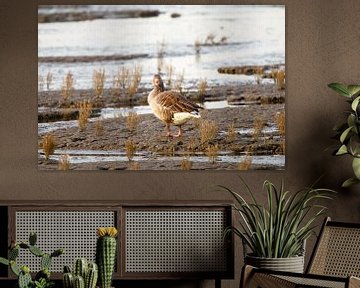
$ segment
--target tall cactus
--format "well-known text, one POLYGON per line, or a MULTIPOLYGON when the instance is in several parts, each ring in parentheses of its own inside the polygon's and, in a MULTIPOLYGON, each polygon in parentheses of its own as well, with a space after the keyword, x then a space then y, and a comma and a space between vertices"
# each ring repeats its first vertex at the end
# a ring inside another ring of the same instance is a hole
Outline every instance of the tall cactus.
POLYGON ((112 277, 114 269, 116 254, 116 237, 118 232, 115 227, 102 227, 97 229, 97 234, 98 236, 96 250, 96 259, 99 271, 99 288, 110 288, 111 286, 112 277))

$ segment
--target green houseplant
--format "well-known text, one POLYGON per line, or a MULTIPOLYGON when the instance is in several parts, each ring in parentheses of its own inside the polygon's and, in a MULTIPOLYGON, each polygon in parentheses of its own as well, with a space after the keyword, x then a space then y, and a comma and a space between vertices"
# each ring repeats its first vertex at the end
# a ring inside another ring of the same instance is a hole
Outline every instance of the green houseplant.
POLYGON ((346 122, 339 125, 334 128, 334 129, 338 134, 340 145, 333 154, 337 155, 350 155, 352 158, 352 165, 354 176, 346 180, 341 186, 346 187, 356 184, 360 183, 360 103, 360 85, 346 85, 339 83, 332 83, 327 86, 332 89, 341 95, 347 98, 347 102, 351 105, 350 109, 347 113, 347 117, 346 122))
POLYGON ((16 243, 12 243, 9 249, 8 254, 8 259, 0 257, 0 263, 10 266, 11 271, 18 277, 18 288, 50 288, 55 284, 50 279, 51 273, 49 269, 53 258, 62 255, 64 251, 63 249, 58 249, 50 253, 46 253, 41 250, 36 244, 37 240, 37 235, 34 233, 30 233, 29 238, 29 243, 22 242, 16 243), (40 264, 41 270, 36 274, 33 280, 30 272, 30 268, 25 265, 20 266, 16 261, 19 255, 20 249, 28 250, 33 255, 40 258, 40 264))
POLYGON ((260 204, 247 184, 242 180, 246 192, 252 201, 246 201, 245 198, 238 193, 226 187, 220 186, 231 194, 235 200, 233 207, 240 217, 239 227, 232 226, 226 229, 226 233, 232 232, 242 240, 244 247, 248 247, 251 253, 245 255, 245 263, 255 266, 275 270, 283 270, 295 272, 303 272, 304 261, 303 256, 305 242, 314 232, 316 225, 316 221, 324 212, 326 207, 317 202, 322 199, 331 199, 331 196, 334 191, 326 189, 305 188, 295 193, 291 193, 285 190, 283 184, 278 189, 274 184, 267 180, 263 183, 267 196, 267 201, 266 205, 260 204))

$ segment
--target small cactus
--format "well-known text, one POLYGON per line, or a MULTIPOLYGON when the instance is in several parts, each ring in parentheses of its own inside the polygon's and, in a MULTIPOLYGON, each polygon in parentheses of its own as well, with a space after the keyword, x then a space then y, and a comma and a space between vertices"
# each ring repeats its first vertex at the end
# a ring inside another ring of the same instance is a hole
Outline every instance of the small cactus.
POLYGON ((45 269, 45 268, 49 269, 51 264, 52 258, 50 254, 46 253, 44 253, 41 258, 41 264, 40 262, 41 269, 45 269))
POLYGON ((37 234, 33 232, 31 232, 29 236, 29 243, 31 246, 35 246, 37 241, 37 234))
POLYGON ((97 229, 97 235, 100 237, 97 239, 96 254, 96 259, 99 271, 99 282, 101 288, 110 288, 111 286, 112 276, 114 269, 116 254, 116 241, 117 231, 115 227, 102 227, 97 229))
POLYGON ((69 266, 64 266, 63 280, 63 284, 64 288, 95 288, 97 283, 98 275, 98 269, 96 263, 88 262, 86 258, 77 258, 74 264, 74 270, 72 274, 71 270, 69 266))
POLYGON ((73 285, 75 285, 72 287, 77 288, 85 288, 85 285, 84 280, 82 276, 77 275, 77 276, 74 277, 73 285))
POLYGON ((19 288, 28 288, 32 282, 32 279, 30 273, 30 269, 26 266, 22 266, 21 269, 18 279, 18 284, 19 288))

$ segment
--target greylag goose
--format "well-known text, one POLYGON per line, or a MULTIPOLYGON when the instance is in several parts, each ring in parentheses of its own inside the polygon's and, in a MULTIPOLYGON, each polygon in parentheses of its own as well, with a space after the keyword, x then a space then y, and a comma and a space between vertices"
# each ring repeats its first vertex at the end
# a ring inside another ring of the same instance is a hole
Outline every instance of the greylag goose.
POLYGON ((182 135, 182 131, 181 126, 189 120, 193 118, 200 118, 199 109, 203 108, 187 99, 179 93, 174 91, 165 91, 164 85, 160 75, 159 74, 155 74, 152 81, 154 88, 149 94, 147 99, 148 103, 156 117, 165 123, 168 137, 179 137, 182 135), (178 127, 179 130, 177 135, 172 135, 170 131, 170 123, 178 127))

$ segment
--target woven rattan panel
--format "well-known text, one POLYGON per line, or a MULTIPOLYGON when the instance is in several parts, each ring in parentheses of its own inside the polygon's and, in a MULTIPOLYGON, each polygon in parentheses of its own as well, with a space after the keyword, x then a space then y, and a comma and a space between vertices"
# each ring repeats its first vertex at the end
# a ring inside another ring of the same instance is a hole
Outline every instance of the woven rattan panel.
POLYGON ((340 227, 326 227, 323 233, 323 237, 309 272, 315 274, 337 276, 353 276, 360 277, 360 229, 340 227))
POLYGON ((223 238, 223 233, 226 223, 226 217, 224 211, 186 210, 142 210, 138 211, 126 211, 125 216, 126 225, 125 246, 126 255, 125 266, 125 272, 181 272, 219 272, 226 271, 226 251, 223 238))
MULTIPOLYGON (((38 241, 36 245, 45 252, 50 253, 59 248, 64 248, 65 253, 53 260, 50 271, 54 272, 62 272, 64 265, 72 265, 75 259, 79 257, 85 257, 90 260, 95 260, 96 236, 96 228, 104 226, 115 226, 115 211, 16 211, 16 240, 28 242, 29 232, 36 231, 38 241)), ((19 263, 25 263, 30 267, 31 271, 38 271, 40 267, 40 259, 34 256, 28 251, 21 251, 18 258, 19 263)))

